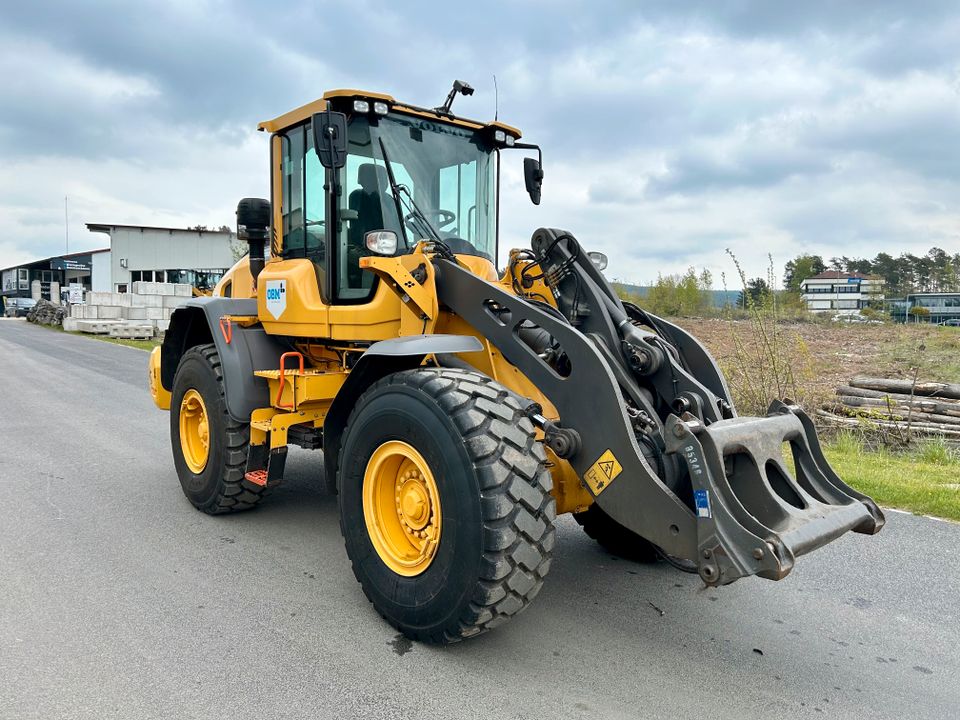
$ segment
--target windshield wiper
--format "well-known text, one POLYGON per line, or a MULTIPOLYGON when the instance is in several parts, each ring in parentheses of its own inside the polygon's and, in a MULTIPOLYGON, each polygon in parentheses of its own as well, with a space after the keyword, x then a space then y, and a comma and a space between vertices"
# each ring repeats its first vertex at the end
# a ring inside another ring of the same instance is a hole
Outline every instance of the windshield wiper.
POLYGON ((400 185, 396 182, 392 167, 382 136, 379 141, 392 193, 395 201, 401 227, 404 232, 406 243, 406 230, 403 229, 405 224, 401 198, 401 191, 405 194, 411 210, 420 227, 420 232, 430 235, 435 242, 443 242, 438 231, 430 222, 416 203, 410 191, 406 186, 400 185))
POLYGON ((409 244, 403 219, 404 214, 402 208, 399 187, 396 181, 388 155, 382 138, 378 138, 387 173, 388 180, 398 216, 399 225, 404 238, 405 246, 409 248, 409 244))

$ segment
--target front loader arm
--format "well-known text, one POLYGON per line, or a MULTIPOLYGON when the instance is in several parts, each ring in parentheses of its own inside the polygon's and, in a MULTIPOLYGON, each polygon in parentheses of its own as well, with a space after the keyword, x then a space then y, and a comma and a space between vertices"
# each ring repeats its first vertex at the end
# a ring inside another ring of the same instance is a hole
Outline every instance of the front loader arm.
POLYGON ((775 402, 765 418, 738 418, 723 375, 704 347, 682 329, 621 302, 575 244, 562 242, 570 234, 544 229, 535 233, 533 246, 561 313, 518 297, 447 260, 434 258, 438 299, 473 326, 538 387, 557 408, 563 430, 578 436, 567 458, 600 508, 617 522, 660 547, 666 554, 694 561, 705 583, 718 586, 752 574, 776 580, 788 574, 797 556, 826 544, 847 531, 877 532, 883 524, 883 515, 872 501, 846 486, 827 465, 808 417, 797 407, 775 402), (549 352, 526 341, 532 326, 550 335, 549 352), (793 450, 796 478, 785 466, 781 452, 785 442, 793 450))
POLYGON ((563 427, 575 430, 580 438, 580 451, 568 459, 594 498, 608 514, 621 524, 646 537, 672 555, 693 559, 696 551, 696 519, 694 513, 662 483, 644 456, 632 430, 622 393, 610 366, 599 349, 579 331, 549 313, 445 260, 436 260, 438 299, 469 323, 537 386, 557 408, 563 427), (569 358, 569 376, 561 376, 518 336, 514 329, 525 322, 532 323, 549 332, 569 358), (590 471, 600 462, 613 462, 600 468, 600 473, 590 471))

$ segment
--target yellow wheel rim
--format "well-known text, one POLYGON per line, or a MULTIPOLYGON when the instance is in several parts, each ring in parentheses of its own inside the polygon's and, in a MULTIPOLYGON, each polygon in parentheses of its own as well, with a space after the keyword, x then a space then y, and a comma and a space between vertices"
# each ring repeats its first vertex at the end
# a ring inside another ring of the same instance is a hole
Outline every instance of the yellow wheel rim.
POLYGON ((368 462, 363 479, 363 508, 366 527, 373 546, 382 561, 395 573, 408 577, 416 576, 424 572, 432 562, 441 537, 441 510, 438 489, 430 468, 420 453, 409 444, 399 441, 388 441, 377 448, 368 462))
POLYGON ((198 391, 190 388, 185 394, 181 402, 179 418, 180 439, 182 454, 189 469, 195 474, 200 474, 204 469, 207 463, 209 454, 209 426, 208 417, 203 399, 198 391))

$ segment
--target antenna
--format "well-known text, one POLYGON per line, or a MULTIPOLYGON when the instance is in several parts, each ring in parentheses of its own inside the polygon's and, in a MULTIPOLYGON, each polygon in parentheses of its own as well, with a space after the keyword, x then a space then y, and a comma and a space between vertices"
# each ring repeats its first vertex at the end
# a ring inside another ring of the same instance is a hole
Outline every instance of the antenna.
POLYGON ((64 199, 65 201, 64 205, 65 211, 65 242, 66 250, 65 254, 69 254, 69 227, 68 204, 68 198, 66 195, 64 199))
POLYGON ((495 121, 499 120, 498 119, 498 88, 496 76, 494 73, 493 79, 495 90, 495 121))

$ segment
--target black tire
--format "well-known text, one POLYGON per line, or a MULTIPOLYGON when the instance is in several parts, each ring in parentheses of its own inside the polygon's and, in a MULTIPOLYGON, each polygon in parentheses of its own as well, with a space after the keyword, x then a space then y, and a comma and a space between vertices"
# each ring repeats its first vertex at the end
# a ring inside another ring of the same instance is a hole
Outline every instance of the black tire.
POLYGON ((340 453, 339 496, 341 527, 354 573, 378 613, 410 639, 445 645, 489 630, 525 609, 541 588, 550 566, 555 537, 555 503, 544 451, 517 399, 494 380, 475 372, 440 368, 398 372, 376 383, 360 398, 348 421, 340 453), (431 563, 420 575, 408 578, 392 571, 376 552, 366 529, 362 496, 364 473, 373 451, 388 440, 400 440, 414 447, 426 460, 439 488, 443 532, 431 563))
POLYGON ((588 536, 596 541, 606 550, 612 554, 632 561, 644 563, 652 563, 658 561, 658 555, 656 546, 627 528, 619 524, 603 511, 595 502, 586 511, 574 514, 574 518, 588 536))
POLYGON ((213 344, 193 346, 182 356, 174 378, 170 410, 170 433, 174 462, 184 494, 196 508, 209 514, 222 514, 246 510, 255 506, 265 494, 265 489, 244 479, 250 426, 232 420, 226 410, 223 378, 218 352, 213 344), (189 389, 195 389, 200 395, 207 412, 209 428, 209 449, 207 463, 199 474, 192 472, 184 458, 180 438, 180 411, 183 398, 189 389))

